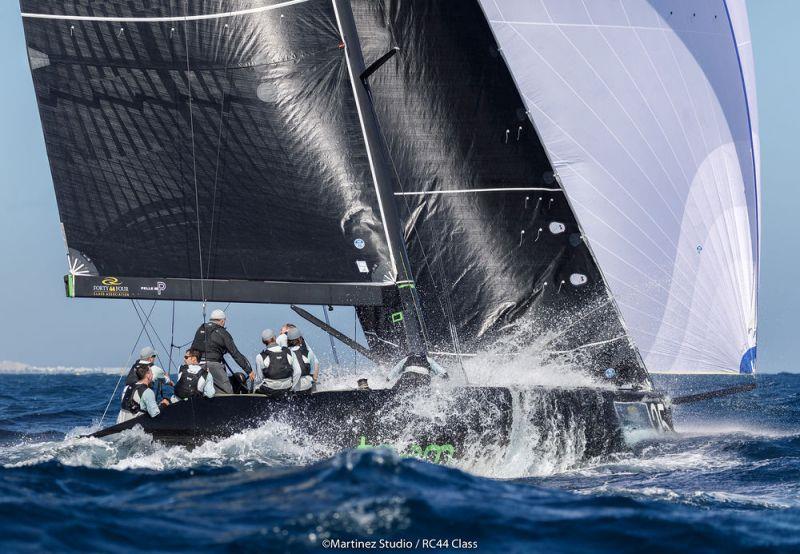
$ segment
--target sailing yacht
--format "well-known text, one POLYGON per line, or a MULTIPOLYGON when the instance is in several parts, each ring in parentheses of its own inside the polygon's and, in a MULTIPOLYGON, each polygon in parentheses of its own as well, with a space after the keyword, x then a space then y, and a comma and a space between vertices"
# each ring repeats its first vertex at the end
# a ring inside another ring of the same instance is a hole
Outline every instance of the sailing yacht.
POLYGON ((97 432, 100 437, 139 425, 159 439, 189 442, 224 436, 277 419, 301 422, 312 412, 328 423, 311 431, 339 445, 424 443, 454 445, 455 456, 473 440, 506 444, 517 419, 537 420, 542 404, 563 421, 581 422, 589 455, 620 447, 626 424, 666 432, 672 430, 671 400, 652 386, 651 372, 754 373, 759 245, 759 148, 753 59, 744 0, 672 1, 372 0, 117 0, 107 2, 20 0, 27 48, 67 250, 66 294, 73 298, 352 306, 369 342, 362 346, 312 317, 306 318, 364 352, 379 366, 444 366, 455 377, 466 359, 501 343, 501 361, 488 369, 502 383, 504 363, 532 343, 549 359, 566 359, 593 383, 552 388, 516 383, 486 386, 464 379, 422 386, 361 387, 279 398, 239 395, 193 399, 170 406, 156 419, 141 418, 97 432), (408 404, 424 396, 448 403, 436 416, 417 414, 408 404))

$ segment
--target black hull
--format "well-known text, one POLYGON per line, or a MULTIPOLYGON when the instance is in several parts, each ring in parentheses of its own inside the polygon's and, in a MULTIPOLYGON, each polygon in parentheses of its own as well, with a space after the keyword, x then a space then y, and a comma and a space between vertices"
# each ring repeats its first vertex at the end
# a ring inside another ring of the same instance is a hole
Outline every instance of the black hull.
POLYGON ((519 390, 500 387, 460 387, 441 390, 435 388, 331 391, 303 395, 295 394, 271 398, 258 395, 236 395, 194 399, 169 406, 157 418, 141 417, 103 429, 91 436, 103 437, 139 426, 163 443, 198 444, 210 439, 218 439, 275 422, 287 423, 321 445, 341 449, 375 446, 389 446, 403 453, 443 461, 448 457, 461 458, 468 452, 474 455, 484 449, 504 449, 517 435, 535 436, 534 444, 557 441, 559 433, 570 432, 581 434, 583 457, 593 457, 625 448, 623 427, 643 428, 663 432, 672 430, 671 407, 661 393, 626 392, 587 388, 573 389, 528 388, 519 390))

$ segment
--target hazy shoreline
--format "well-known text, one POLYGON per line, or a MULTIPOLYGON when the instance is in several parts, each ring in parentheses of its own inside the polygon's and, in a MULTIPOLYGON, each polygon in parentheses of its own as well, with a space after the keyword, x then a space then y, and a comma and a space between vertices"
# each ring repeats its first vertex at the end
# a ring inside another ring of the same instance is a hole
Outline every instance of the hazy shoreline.
POLYGON ((6 361, 0 361, 0 374, 57 374, 80 375, 100 374, 115 375, 121 374, 123 368, 115 367, 86 367, 52 366, 46 367, 40 366, 36 366, 20 362, 6 361))

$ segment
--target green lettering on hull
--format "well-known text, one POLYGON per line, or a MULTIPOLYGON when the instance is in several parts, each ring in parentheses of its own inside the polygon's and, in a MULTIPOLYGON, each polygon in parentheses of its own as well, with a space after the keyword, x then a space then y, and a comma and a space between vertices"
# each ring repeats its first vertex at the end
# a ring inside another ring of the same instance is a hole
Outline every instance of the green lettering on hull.
MULTIPOLYGON (((417 458, 436 463, 443 463, 453 458, 455 454, 455 447, 451 444, 429 444, 424 447, 416 443, 412 443, 407 450, 399 453, 404 456, 417 458)), ((396 450, 393 446, 385 444, 375 446, 367 443, 367 437, 362 435, 355 449, 366 449, 383 448, 391 450, 396 450)))

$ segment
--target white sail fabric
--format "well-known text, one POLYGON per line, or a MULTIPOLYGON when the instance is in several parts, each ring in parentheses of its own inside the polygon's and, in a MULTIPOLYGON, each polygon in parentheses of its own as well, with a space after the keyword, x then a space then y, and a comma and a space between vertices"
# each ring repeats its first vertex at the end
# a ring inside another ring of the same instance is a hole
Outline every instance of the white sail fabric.
POLYGON ((506 61, 625 320, 650 372, 752 372, 755 360, 759 225, 758 209, 759 161, 754 70, 745 0, 592 0, 480 0, 506 61))

